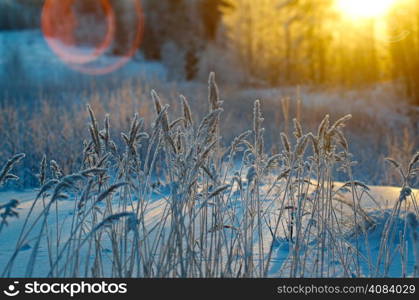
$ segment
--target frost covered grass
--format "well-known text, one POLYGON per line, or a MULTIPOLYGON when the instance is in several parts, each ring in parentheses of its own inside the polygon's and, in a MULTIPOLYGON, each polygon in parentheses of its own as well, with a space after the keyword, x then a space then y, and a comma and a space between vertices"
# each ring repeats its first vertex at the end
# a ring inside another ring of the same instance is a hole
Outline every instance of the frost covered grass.
MULTIPOLYGON (((224 104, 220 97, 213 73, 209 80, 208 111, 200 120, 193 112, 186 97, 179 98, 180 115, 171 118, 168 105, 163 103, 156 91, 151 92, 155 114, 148 131, 144 118, 136 114, 132 117, 128 130, 119 134, 125 144, 120 148, 114 140, 109 114, 100 123, 90 105, 87 110, 90 120, 88 128, 89 138, 83 145, 82 166, 78 172, 68 173, 46 156, 41 160, 38 175, 39 187, 33 201, 25 203, 25 214, 19 220, 19 230, 7 236, 14 245, 2 253, 2 276, 95 277, 368 277, 418 277, 418 214, 417 192, 413 188, 418 170, 419 152, 415 155, 406 168, 393 159, 387 159, 399 173, 402 182, 399 195, 392 208, 381 208, 367 185, 355 179, 352 172, 355 166, 343 128, 352 117, 348 115, 334 121, 326 115, 314 133, 306 132, 298 120, 293 119, 293 134, 282 133, 280 137, 282 146, 276 154, 267 154, 263 114, 260 101, 254 101, 252 127, 239 135, 226 148, 221 142, 223 132, 221 125, 224 104), (338 184, 338 173, 344 173, 348 181, 338 184), (365 208, 365 200, 374 202, 375 209, 365 208)), ((2 220, 0 234, 9 220, 18 216, 19 202, 13 201, 0 206, 2 220)), ((8 161, 0 173, 0 184, 17 177, 12 173, 24 156, 19 154, 8 161)))
MULTIPOLYGON (((98 119, 103 120, 107 112, 110 112, 111 133, 117 146, 122 148, 124 143, 119 133, 128 127, 133 111, 138 112, 145 121, 145 130, 150 133, 154 107, 149 96, 152 88, 156 87, 162 100, 169 105, 172 114, 179 115, 182 109, 177 91, 181 91, 187 98, 196 118, 203 118, 207 112, 206 105, 205 85, 197 82, 187 83, 169 83, 152 79, 148 81, 138 78, 108 85, 93 85, 75 92, 46 91, 35 93, 36 89, 29 89, 32 94, 28 99, 17 99, 24 95, 6 96, 0 106, 0 156, 9 157, 16 153, 25 152, 27 158, 16 173, 24 180, 7 185, 8 187, 21 188, 35 187, 38 183, 37 179, 33 174, 44 154, 57 162, 66 173, 76 172, 82 164, 81 147, 84 140, 88 139, 88 132, 85 128, 88 113, 85 109, 86 102, 90 104, 98 119)), ((302 123, 307 131, 315 131, 327 112, 333 120, 342 115, 352 114, 353 118, 345 131, 347 138, 351 140, 350 149, 360 164, 353 171, 356 178, 368 184, 389 185, 399 185, 397 172, 389 170, 385 162, 385 157, 392 156, 406 166, 418 145, 418 128, 417 116, 408 117, 402 105, 401 112, 394 108, 383 105, 381 110, 378 103, 361 105, 359 101, 333 99, 326 103, 320 102, 318 96, 302 91, 300 101, 295 88, 279 93, 282 89, 278 89, 271 93, 261 90, 255 89, 250 93, 236 87, 225 86, 223 96, 226 100, 223 104, 223 116, 220 120, 220 128, 223 132, 222 146, 226 146, 249 127, 248 121, 253 117, 251 112, 252 100, 260 94, 267 131, 264 137, 266 152, 272 154, 278 153, 281 146, 280 132, 292 135, 292 121, 294 117, 302 123)), ((343 181, 348 180, 343 174, 338 174, 338 180, 343 181)))

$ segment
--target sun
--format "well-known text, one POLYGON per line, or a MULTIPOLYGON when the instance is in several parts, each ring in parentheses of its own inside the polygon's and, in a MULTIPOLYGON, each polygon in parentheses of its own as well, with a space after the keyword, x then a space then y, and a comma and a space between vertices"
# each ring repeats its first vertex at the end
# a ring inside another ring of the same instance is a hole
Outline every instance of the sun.
POLYGON ((387 14, 397 0, 337 0, 337 7, 341 12, 350 17, 355 18, 376 18, 381 17, 387 14))

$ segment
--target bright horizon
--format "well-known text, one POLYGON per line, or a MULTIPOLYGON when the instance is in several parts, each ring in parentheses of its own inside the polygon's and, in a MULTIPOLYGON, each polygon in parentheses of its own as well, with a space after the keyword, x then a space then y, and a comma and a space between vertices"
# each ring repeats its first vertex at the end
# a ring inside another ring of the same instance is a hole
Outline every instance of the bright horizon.
POLYGON ((337 0, 337 9, 345 15, 349 17, 354 19, 367 18, 380 18, 384 16, 389 12, 396 2, 396 0, 337 0))

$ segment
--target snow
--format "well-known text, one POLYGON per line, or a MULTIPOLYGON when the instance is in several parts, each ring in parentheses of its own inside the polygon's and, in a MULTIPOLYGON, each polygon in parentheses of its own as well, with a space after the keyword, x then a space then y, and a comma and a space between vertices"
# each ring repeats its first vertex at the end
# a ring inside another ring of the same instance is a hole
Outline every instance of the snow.
POLYGON ((407 124, 411 121, 407 116, 409 111, 416 110, 418 108, 407 105, 404 101, 393 101, 399 97, 396 92, 393 85, 389 83, 381 83, 364 90, 333 91, 329 89, 325 90, 313 90, 307 87, 300 87, 299 90, 295 87, 268 88, 262 89, 244 89, 240 92, 240 96, 245 99, 280 99, 288 97, 295 102, 299 93, 302 107, 313 110, 325 108, 332 113, 339 115, 362 113, 373 118, 376 118, 386 124, 392 125, 407 124))
MULTIPOLYGON (((73 85, 90 77, 94 78, 96 76, 85 75, 70 68, 50 49, 40 30, 29 30, 25 31, 0 31, 0 82, 6 83, 10 85, 17 82, 37 87, 60 85, 64 82, 73 84, 73 85)), ((139 53, 124 66, 113 74, 107 76, 116 75, 120 78, 153 78, 164 80, 167 76, 167 70, 163 65, 157 62, 153 62, 145 61, 139 53)), ((108 64, 120 58, 107 55, 100 59, 108 64)))
MULTIPOLYGON (((358 249, 365 259, 361 262, 362 274, 366 276, 373 276, 367 262, 367 256, 374 261, 378 256, 382 231, 391 209, 399 198, 400 188, 383 186, 370 186, 369 192, 361 195, 361 206, 375 221, 375 227, 368 232, 367 236, 358 236, 358 240, 350 236, 346 237, 348 244, 357 245, 358 249)), ((26 216, 30 210, 37 192, 28 190, 23 192, 0 192, 0 203, 4 204, 11 199, 16 199, 20 200, 19 211, 19 218, 10 220, 8 225, 0 234, 0 264, 2 271, 15 249, 15 245, 26 216)), ((71 225, 71 216, 76 201, 71 198, 57 202, 58 219, 55 215, 55 205, 53 209, 53 213, 48 217, 48 229, 54 231, 57 227, 62 242, 69 236, 71 225)), ((269 272, 269 277, 275 277, 287 276, 291 244, 283 237, 279 237, 274 246, 274 253, 269 272)), ((167 204, 164 196, 168 193, 164 193, 160 196, 154 194, 154 199, 147 204, 146 226, 152 228, 163 214, 167 204)), ((34 228, 27 244, 21 249, 12 271, 8 276, 19 277, 24 276, 27 262, 33 246, 31 242, 39 229, 34 228)), ((49 266, 46 242, 43 238, 36 261, 34 276, 43 277, 48 274, 49 266)), ((395 252, 387 277, 398 277, 402 276, 401 261, 401 255, 395 252)), ((414 263, 411 235, 408 234, 407 274, 411 274, 414 263)), ((113 250, 108 241, 104 241, 102 247, 107 265, 111 266, 112 262, 108 254, 113 250)), ((403 213, 395 222, 396 233, 402 232, 404 224, 403 213)), ((40 199, 35 206, 33 216, 37 215, 43 211, 44 203, 40 199)), ((265 249, 269 249, 271 234, 267 231, 263 231, 265 249)), ((336 261, 336 272, 328 275, 333 277, 344 275, 339 267, 339 262, 336 261)), ((350 203, 352 199, 351 194, 343 194, 343 199, 350 203)), ((113 212, 122 211, 118 203, 114 203, 113 212)), ((419 190, 412 190, 416 199, 419 195, 419 190)), ((240 204, 235 209, 236 213, 240 215, 240 204)), ((254 255, 258 255, 256 247, 254 255)), ((336 187, 342 184, 337 182, 336 187)), ((309 260, 306 265, 311 265, 309 260)))

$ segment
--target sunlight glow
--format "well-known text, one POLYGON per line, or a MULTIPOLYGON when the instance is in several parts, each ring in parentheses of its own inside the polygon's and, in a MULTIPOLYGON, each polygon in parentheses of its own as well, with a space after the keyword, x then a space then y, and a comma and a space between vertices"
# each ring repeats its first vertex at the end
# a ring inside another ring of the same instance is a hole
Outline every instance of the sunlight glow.
POLYGON ((396 0, 337 0, 337 8, 343 13, 352 18, 376 18, 381 17, 387 14, 392 7, 396 2, 396 0))

